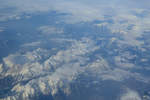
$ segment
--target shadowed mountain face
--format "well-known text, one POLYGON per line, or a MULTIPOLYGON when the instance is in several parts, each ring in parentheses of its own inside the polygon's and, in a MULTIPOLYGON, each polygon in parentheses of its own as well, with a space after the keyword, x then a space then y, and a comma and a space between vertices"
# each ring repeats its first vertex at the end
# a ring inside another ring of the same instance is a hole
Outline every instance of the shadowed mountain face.
POLYGON ((36 2, 33 0, 2 0, 0 4, 0 100, 150 100, 150 44, 150 1, 146 0, 141 1, 139 0, 113 0, 109 1, 103 0, 81 0, 83 1, 77 0, 76 1, 70 0, 37 0, 36 2))

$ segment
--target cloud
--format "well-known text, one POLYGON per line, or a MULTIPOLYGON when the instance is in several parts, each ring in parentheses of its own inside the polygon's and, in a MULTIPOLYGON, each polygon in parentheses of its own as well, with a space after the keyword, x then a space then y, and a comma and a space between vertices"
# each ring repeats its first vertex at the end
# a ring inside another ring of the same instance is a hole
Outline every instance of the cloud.
POLYGON ((39 41, 35 41, 37 42, 27 43, 23 44, 22 47, 29 47, 38 46, 42 43, 39 41))
POLYGON ((118 56, 116 56, 114 57, 115 63, 118 67, 127 69, 130 68, 137 67, 130 61, 136 58, 138 56, 130 54, 130 52, 125 52, 123 53, 122 53, 118 56))
MULTIPOLYGON (((18 78, 17 82, 10 91, 12 96, 3 97, 2 100, 17 99, 15 100, 22 99, 27 100, 32 97, 40 93, 45 95, 48 94, 54 95, 58 93, 60 88, 66 95, 70 93, 69 85, 77 78, 79 74, 86 74, 91 73, 88 75, 98 77, 102 81, 111 80, 119 82, 133 78, 136 80, 146 83, 150 82, 149 78, 144 77, 141 73, 131 72, 135 69, 135 64, 130 62, 135 56, 128 53, 120 54, 114 57, 116 66, 111 64, 101 53, 94 52, 102 48, 98 45, 96 45, 96 41, 88 38, 83 38, 79 40, 59 38, 53 38, 52 41, 63 42, 70 42, 71 46, 61 50, 56 51, 56 53, 52 53, 51 50, 43 49, 41 48, 26 52, 22 54, 19 53, 11 54, 4 58, 2 64, 0 64, 0 68, 1 76, 5 78, 5 77, 10 76, 14 78, 18 78), (15 91, 15 94, 11 93, 15 91)), ((32 15, 37 14, 47 13, 52 11, 56 11, 58 13, 66 13, 62 16, 60 16, 60 20, 64 22, 68 25, 83 22, 91 22, 95 20, 99 20, 103 22, 97 23, 97 27, 106 27, 110 30, 110 34, 114 35, 110 42, 115 42, 121 48, 127 45, 133 47, 139 46, 139 48, 144 44, 143 40, 136 39, 142 37, 145 31, 149 32, 150 28, 150 22, 149 20, 150 16, 149 12, 149 8, 145 2, 149 2, 144 0, 144 4, 140 1, 130 0, 125 0, 120 2, 119 0, 106 1, 102 0, 98 1, 82 0, 84 1, 79 0, 75 1, 71 0, 70 1, 62 0, 44 0, 46 1, 40 0, 35 1, 33 0, 12 0, 14 1, 7 0, 3 0, 0 5, 0 11, 4 11, 0 15, 0 21, 19 20, 23 18, 28 17, 28 13, 32 18, 32 15), (146 12, 146 13, 142 18, 139 16, 146 12), (112 23, 108 22, 112 19, 112 23)), ((46 25, 38 28, 39 32, 47 36, 55 34, 61 34, 65 31, 61 28, 46 25)), ((141 100, 137 92, 131 90, 127 90, 127 91, 121 98, 121 100, 127 100, 132 99, 141 100)), ((22 45, 29 47, 37 46, 41 45, 41 41, 32 42, 22 45)), ((119 53, 122 50, 118 50, 119 53)), ((2 30, 0 27, 0 31, 2 30)))
POLYGON ((1 30, 0 28, 0 32, 3 32, 2 28, 1 30))
MULTIPOLYGON (((94 1, 86 0, 82 1, 82 2, 78 0, 76 1, 57 0, 53 1, 54 0, 49 0, 41 1, 43 0, 38 0, 35 2, 32 0, 21 1, 19 0, 11 1, 6 0, 1 3, 1 8, 4 12, 0 18, 0 20, 7 19, 17 19, 25 13, 28 14, 34 14, 44 12, 48 12, 55 11, 58 13, 65 13, 60 19, 66 23, 72 23, 87 22, 91 22, 95 20, 98 20, 105 21, 104 23, 111 31, 111 33, 117 33, 121 38, 122 36, 123 40, 118 40, 118 43, 130 45, 139 47, 145 43, 141 40, 136 39, 139 38, 143 35, 145 31, 150 30, 150 23, 149 19, 150 17, 149 10, 150 8, 146 5, 150 2, 145 0, 143 2, 132 0, 125 0, 122 2, 118 1, 120 0, 105 1, 103 0, 99 1, 97 0, 93 2, 94 1), (5 12, 6 7, 11 8, 15 8, 7 12, 5 12), (146 12, 145 16, 141 17, 138 17, 144 14, 142 12, 146 12), (110 20, 114 21, 111 23, 105 24, 110 20)), ((53 33, 63 33, 63 30, 59 29, 61 30, 55 31, 57 30, 53 27, 50 28, 49 26, 45 26, 41 27, 41 32, 50 34, 53 33)), ((99 25, 101 24, 103 23, 99 23, 99 25)))
POLYGON ((104 74, 102 74, 102 80, 108 80, 121 81, 128 79, 132 77, 130 72, 128 71, 123 70, 121 69, 115 68, 114 70, 108 71, 104 74))
POLYGON ((127 89, 125 94, 122 95, 120 99, 121 100, 142 100, 138 93, 137 92, 133 90, 127 89))
MULTIPOLYGON (((63 50, 59 50, 54 54, 51 53, 51 50, 39 48, 32 51, 28 51, 23 54, 18 53, 12 54, 4 58, 2 63, 0 67, 2 74, 1 72, 1 77, 6 78, 4 77, 10 76, 15 79, 17 84, 14 85, 11 90, 10 89, 12 95, 0 99, 2 100, 15 99, 13 100, 24 99, 29 100, 33 97, 38 95, 39 94, 46 95, 48 94, 54 96, 58 93, 60 89, 66 94, 64 95, 68 95, 72 92, 70 88, 70 84, 75 81, 78 77, 80 75, 87 75, 95 77, 92 82, 97 81, 103 81, 110 80, 119 82, 128 81, 128 79, 132 78, 136 80, 141 82, 148 83, 150 80, 147 78, 138 73, 132 72, 133 67, 129 68, 124 68, 116 66, 117 67, 112 66, 109 61, 103 57, 99 53, 95 54, 94 55, 95 51, 102 49, 97 45, 95 41, 90 39, 91 38, 81 38, 83 39, 79 40, 70 41, 72 45, 63 50), (93 56, 95 59, 92 60, 93 56)), ((135 96, 135 94, 130 92, 125 95, 123 95, 121 100, 126 100, 126 98, 131 98, 131 95, 135 96)), ((132 59, 132 56, 128 56, 128 52, 124 54, 119 56, 122 57, 126 57, 132 59)), ((121 65, 124 66, 126 65, 121 65)))
MULTIPOLYGON (((117 63, 117 66, 113 65, 103 57, 102 58, 101 54, 100 54, 94 57, 97 59, 91 62, 85 67, 84 72, 83 74, 87 74, 90 73, 89 76, 94 76, 104 81, 109 80, 120 82, 124 82, 129 80, 127 79, 134 79, 141 82, 145 83, 149 83, 150 80, 144 76, 143 75, 143 74, 136 72, 132 72, 133 70, 138 69, 137 66, 132 63, 119 61, 114 62, 117 63)), ((129 58, 135 57, 133 56, 126 56, 129 58)), ((128 54, 124 54, 122 55, 126 55, 128 54)), ((119 59, 120 61, 120 58, 119 59)))
POLYGON ((62 28, 58 28, 50 26, 41 26, 41 28, 40 26, 38 30, 43 34, 46 35, 56 34, 60 34, 64 33, 64 30, 62 28))
POLYGON ((0 27, 0 33, 4 31, 4 27, 0 27))
POLYGON ((3 70, 2 67, 3 69, 3 64, 0 64, 0 74, 3 70))
MULTIPOLYGON (((71 17, 67 20, 77 21, 88 21, 104 19, 104 16, 108 15, 113 16, 119 15, 119 16, 123 14, 121 13, 128 14, 125 12, 129 12, 130 10, 134 10, 135 8, 142 9, 140 8, 138 8, 136 5, 142 4, 145 5, 146 0, 144 3, 133 1, 135 0, 124 0, 124 2, 120 2, 119 0, 105 1, 103 0, 99 1, 97 0, 93 2, 94 1, 86 0, 82 1, 76 0, 78 1, 69 0, 71 1, 61 0, 54 0, 56 1, 50 0, 41 1, 43 0, 37 0, 37 2, 34 2, 34 0, 28 0, 24 1, 16 0, 13 2, 8 0, 1 2, 1 10, 3 7, 3 9, 7 7, 9 8, 13 8, 14 14, 16 14, 21 15, 18 13, 31 13, 44 12, 48 12, 53 10, 62 13, 66 13, 70 15, 67 17, 71 17), (134 6, 127 6, 131 3, 135 5, 134 6), (132 3, 133 2, 135 3, 132 3)), ((146 10, 146 7, 143 6, 142 8, 145 8, 146 10)))

